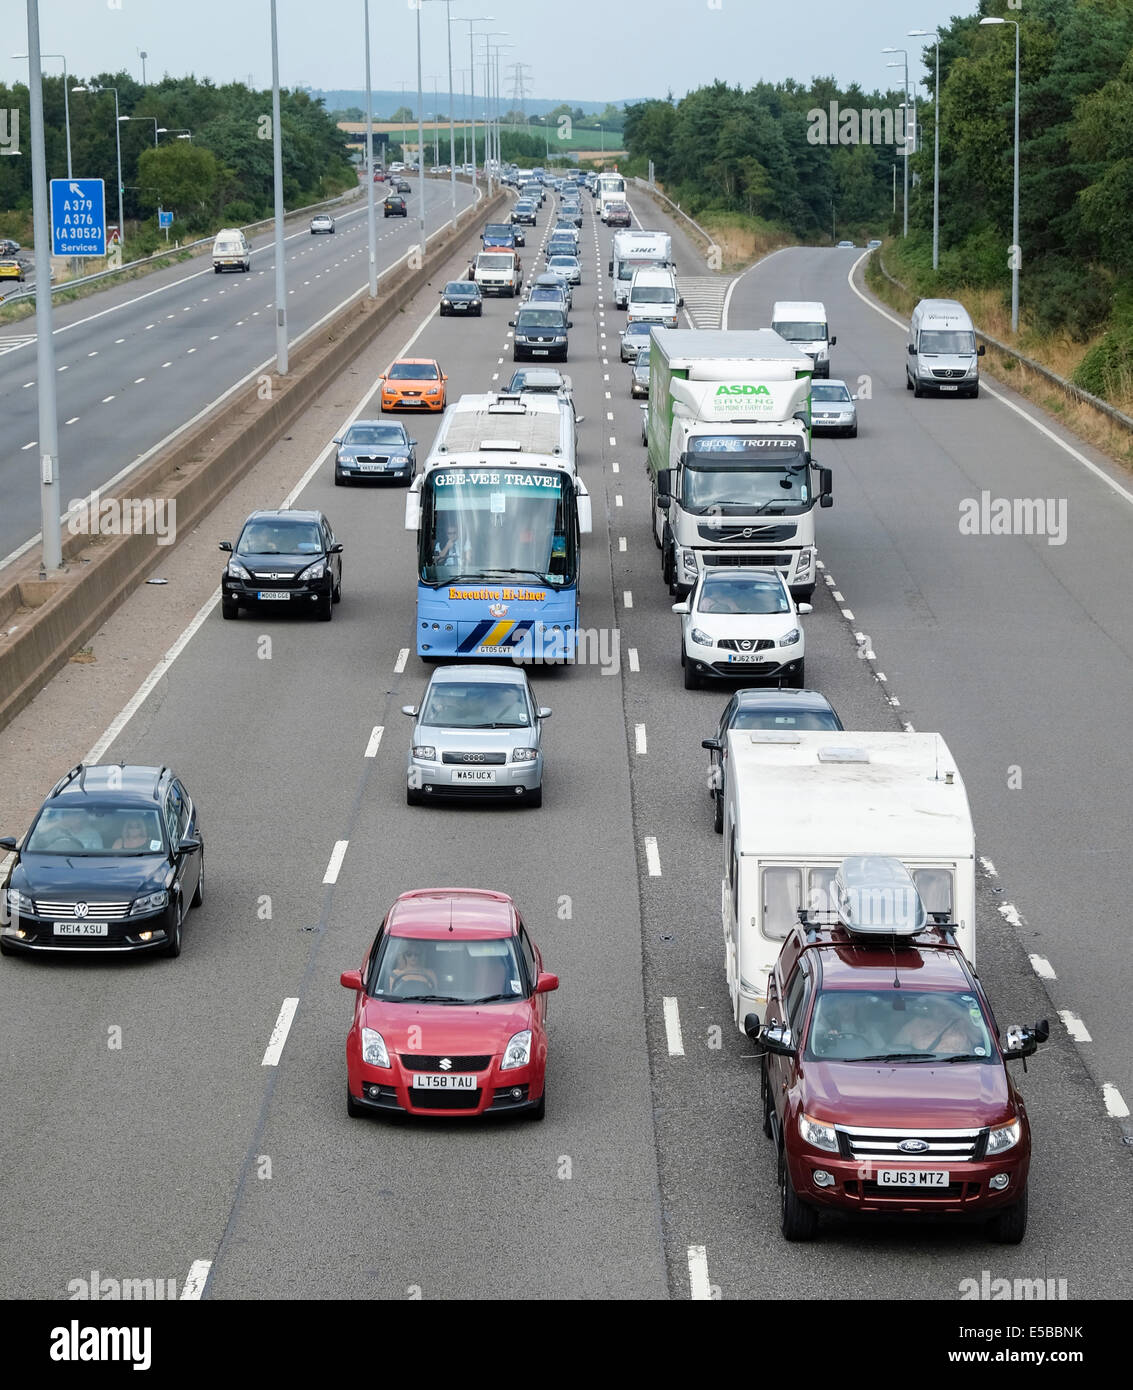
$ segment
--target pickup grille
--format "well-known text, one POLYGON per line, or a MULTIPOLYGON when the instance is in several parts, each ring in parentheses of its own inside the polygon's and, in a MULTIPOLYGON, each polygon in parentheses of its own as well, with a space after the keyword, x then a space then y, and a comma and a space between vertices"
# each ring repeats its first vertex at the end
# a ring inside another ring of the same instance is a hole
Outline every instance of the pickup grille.
POLYGON ((836 1126, 844 1156, 899 1167, 906 1164, 927 1161, 969 1162, 982 1157, 986 1142, 985 1131, 978 1129, 923 1130, 836 1126), (899 1143, 908 1140, 918 1140, 927 1144, 927 1148, 916 1154, 904 1153, 899 1150, 899 1143))

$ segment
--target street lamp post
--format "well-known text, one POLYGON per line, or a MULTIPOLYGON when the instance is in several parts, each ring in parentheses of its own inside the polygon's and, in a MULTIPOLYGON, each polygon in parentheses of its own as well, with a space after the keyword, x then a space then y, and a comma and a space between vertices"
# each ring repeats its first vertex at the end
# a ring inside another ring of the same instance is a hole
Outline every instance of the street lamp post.
POLYGON ((124 226, 123 193, 120 140, 120 125, 118 89, 114 87, 89 86, 78 86, 71 91, 75 93, 100 93, 104 91, 113 91, 115 100, 115 126, 118 196, 118 213, 119 217, 118 230, 120 255, 124 247, 124 226))
MULTIPOLYGON (((62 533, 59 498, 61 494, 58 465, 58 422, 55 390, 56 376, 52 320, 52 297, 49 291, 36 293, 37 402, 42 540, 42 574, 62 568, 62 533)), ((29 68, 29 112, 31 127, 33 230, 37 285, 50 287, 50 263, 52 244, 44 140, 43 98, 39 30, 38 0, 27 0, 27 25, 29 68)))
POLYGON ((1021 253, 1019 242, 1019 191, 1020 120, 1020 22, 997 17, 980 19, 980 25, 1012 24, 1016 27, 1015 45, 1014 128, 1013 224, 1011 254, 1012 284, 1012 332, 1018 333, 1019 293, 1019 273, 1021 253))
MULTIPOLYGON (((53 58, 61 59, 63 66, 63 89, 65 113, 65 125, 67 156, 67 176, 69 180, 73 177, 72 166, 71 135, 69 112, 69 91, 66 60, 63 54, 40 53, 40 59, 53 58)), ((12 60, 24 60, 29 56, 25 53, 11 54, 12 60)))
POLYGON ((365 72, 367 108, 366 146, 368 265, 369 297, 374 300, 377 296, 376 247, 376 215, 373 160, 373 131, 371 69, 371 53, 369 0, 364 0, 364 24, 365 72))
POLYGON ((178 139, 186 139, 192 142, 192 132, 185 128, 176 128, 158 127, 157 134, 168 133, 175 133, 178 139))
POLYGON ((940 54, 939 35, 927 30, 919 29, 908 32, 910 36, 934 37, 935 55, 934 118, 934 169, 933 192, 933 244, 932 263, 934 271, 939 267, 939 183, 940 161, 940 127, 939 123, 941 95, 940 86, 940 54))
POLYGON ((475 112, 475 71, 474 36, 473 25, 485 22, 495 22, 494 17, 469 17, 457 16, 458 22, 466 22, 469 26, 470 80, 469 109, 471 124, 472 185, 474 200, 477 187, 477 166, 475 112))
POLYGON ((903 55, 903 64, 892 64, 888 66, 904 66, 904 92, 906 105, 903 120, 905 137, 904 141, 903 160, 904 167, 903 190, 904 209, 903 214, 903 236, 907 238, 908 232, 908 207, 909 173, 907 135, 909 100, 908 69, 908 50, 892 47, 882 49, 882 53, 899 53, 903 55))
POLYGON ((271 0, 270 11, 272 74, 272 125, 273 149, 275 286, 276 312, 276 371, 283 377, 288 373, 288 345, 286 315, 286 294, 282 160, 277 20, 277 0, 271 0))
POLYGON ((158 125, 156 117, 148 116, 120 116, 118 119, 120 123, 132 121, 139 121, 152 120, 154 125, 154 144, 157 148, 158 140, 158 125))

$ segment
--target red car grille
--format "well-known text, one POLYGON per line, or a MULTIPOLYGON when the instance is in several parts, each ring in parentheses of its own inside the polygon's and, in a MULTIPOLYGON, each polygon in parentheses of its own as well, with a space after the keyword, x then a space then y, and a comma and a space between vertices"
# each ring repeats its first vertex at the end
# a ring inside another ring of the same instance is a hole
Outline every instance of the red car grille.
POLYGON ((415 1109, 448 1110, 465 1110, 479 1108, 482 1093, 480 1089, 456 1091, 431 1091, 410 1089, 410 1101, 415 1109))
POLYGON ((411 1071, 435 1073, 445 1071, 456 1073, 478 1072, 486 1070, 490 1063, 491 1055, 469 1055, 447 1054, 428 1055, 412 1053, 399 1055, 399 1060, 406 1069, 411 1071), (447 1061, 450 1065, 442 1067, 442 1061, 447 1061))

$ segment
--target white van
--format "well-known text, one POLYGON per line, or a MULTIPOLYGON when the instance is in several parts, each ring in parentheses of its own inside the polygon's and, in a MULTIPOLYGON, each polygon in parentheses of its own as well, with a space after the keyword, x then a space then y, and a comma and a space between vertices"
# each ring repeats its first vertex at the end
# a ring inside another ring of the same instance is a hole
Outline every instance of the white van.
POLYGON ((646 266, 673 268, 671 235, 661 232, 629 229, 615 232, 608 270, 613 279, 613 295, 616 308, 625 308, 634 272, 646 266))
POLYGON ((669 328, 676 328, 678 324, 678 312, 684 302, 677 289, 676 280, 671 270, 654 266, 646 266, 635 271, 629 289, 626 301, 627 323, 646 322, 669 328))
POLYGON ((225 270, 232 269, 248 272, 251 267, 251 248, 243 232, 238 229, 222 229, 216 235, 212 249, 212 258, 214 273, 220 273, 225 270))
POLYGON ((798 909, 822 913, 832 908, 830 889, 839 866, 847 857, 880 855, 900 859, 911 875, 927 912, 955 924, 957 943, 975 964, 975 902, 974 829, 964 784, 943 738, 937 733, 734 730, 728 733, 728 767, 724 788, 724 870, 722 906, 727 982, 738 1029, 749 1011, 765 1014, 768 976, 785 938, 798 922, 798 909))
POLYGON ((911 319, 906 365, 906 386, 919 398, 931 390, 977 397, 979 393, 978 358, 986 353, 983 345, 976 346, 974 326, 966 310, 957 300, 926 299, 917 303, 911 319))
POLYGON ((829 336, 826 309, 820 301, 778 301, 773 306, 771 328, 800 350, 810 355, 814 364, 813 377, 830 377, 830 351, 838 339, 829 336))

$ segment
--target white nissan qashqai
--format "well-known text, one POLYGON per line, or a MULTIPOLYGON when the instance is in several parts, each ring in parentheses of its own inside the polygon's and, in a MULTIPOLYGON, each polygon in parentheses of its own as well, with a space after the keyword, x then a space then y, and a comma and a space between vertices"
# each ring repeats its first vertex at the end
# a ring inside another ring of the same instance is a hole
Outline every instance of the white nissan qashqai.
POLYGON ((702 571, 688 599, 673 605, 673 612, 682 615, 681 661, 685 688, 696 689, 704 679, 764 679, 795 688, 803 688, 805 643, 799 617, 812 611, 809 603, 796 604, 779 572, 772 568, 727 566, 709 567, 702 571))

